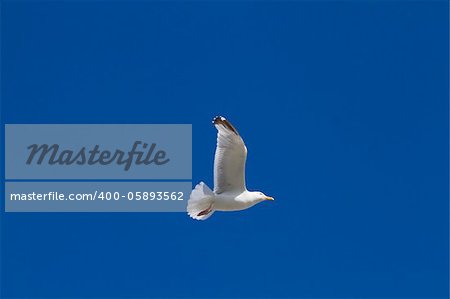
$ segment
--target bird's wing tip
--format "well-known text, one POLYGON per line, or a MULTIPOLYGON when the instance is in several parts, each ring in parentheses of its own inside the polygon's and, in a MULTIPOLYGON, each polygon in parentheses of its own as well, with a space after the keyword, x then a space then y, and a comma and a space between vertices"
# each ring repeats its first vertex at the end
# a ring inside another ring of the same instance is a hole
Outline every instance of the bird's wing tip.
POLYGON ((222 121, 226 121, 226 118, 222 116, 215 116, 213 119, 212 123, 215 124, 216 124, 222 121))
POLYGON ((215 125, 223 125, 223 126, 231 131, 237 135, 239 135, 238 131, 235 128, 225 117, 221 116, 215 116, 212 122, 215 125))

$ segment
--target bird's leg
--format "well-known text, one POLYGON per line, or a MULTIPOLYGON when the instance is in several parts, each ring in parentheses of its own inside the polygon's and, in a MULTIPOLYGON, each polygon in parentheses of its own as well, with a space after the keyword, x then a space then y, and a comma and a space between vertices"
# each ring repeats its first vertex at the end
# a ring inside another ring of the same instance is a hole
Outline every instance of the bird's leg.
POLYGON ((210 204, 210 206, 206 209, 200 212, 197 216, 201 216, 209 214, 212 210, 212 204, 210 204))

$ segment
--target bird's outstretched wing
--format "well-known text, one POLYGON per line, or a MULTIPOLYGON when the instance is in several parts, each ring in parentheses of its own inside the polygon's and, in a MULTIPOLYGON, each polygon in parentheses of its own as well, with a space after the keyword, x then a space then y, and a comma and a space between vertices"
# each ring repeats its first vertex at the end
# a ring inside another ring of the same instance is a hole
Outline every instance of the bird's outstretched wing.
POLYGON ((226 192, 242 192, 246 190, 245 181, 245 165, 247 153, 247 149, 240 135, 230 122, 223 117, 219 116, 214 118, 213 123, 218 131, 214 165, 214 192, 218 194, 226 192))

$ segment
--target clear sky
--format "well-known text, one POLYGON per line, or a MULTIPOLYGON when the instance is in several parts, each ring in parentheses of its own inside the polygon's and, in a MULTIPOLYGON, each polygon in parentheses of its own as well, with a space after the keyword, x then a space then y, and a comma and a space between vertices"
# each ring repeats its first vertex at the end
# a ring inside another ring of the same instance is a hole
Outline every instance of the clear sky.
POLYGON ((3 296, 72 297, 252 296, 327 297, 448 297, 448 141, 448 1, 232 1, 147 1, 71 1, 59 2, 3 1, 1 22, 2 80, 2 123, 193 123, 193 184, 203 179, 211 188, 215 132, 210 120, 217 114, 225 116, 238 128, 248 147, 247 184, 250 189, 259 189, 277 199, 239 213, 216 213, 206 222, 198 222, 181 213, 1 213, 2 269, 1 290, 3 296))

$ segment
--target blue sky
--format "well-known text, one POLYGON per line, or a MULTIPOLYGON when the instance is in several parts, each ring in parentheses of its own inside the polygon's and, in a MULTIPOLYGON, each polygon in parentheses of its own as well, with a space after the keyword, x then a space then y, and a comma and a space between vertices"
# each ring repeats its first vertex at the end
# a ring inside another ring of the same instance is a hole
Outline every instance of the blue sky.
POLYGON ((193 123, 193 183, 203 180, 212 187, 212 167, 216 133, 210 122, 214 115, 224 115, 238 128, 248 147, 247 184, 250 189, 259 189, 276 198, 276 202, 264 202, 242 213, 215 213, 208 221, 198 222, 181 213, 1 213, 2 266, 1 290, 4 297, 28 296, 45 297, 196 297, 263 297, 448 297, 448 86, 448 1, 296 1, 274 2, 245 1, 93 2, 54 2, 2 1, 2 59, 2 123, 193 123))

